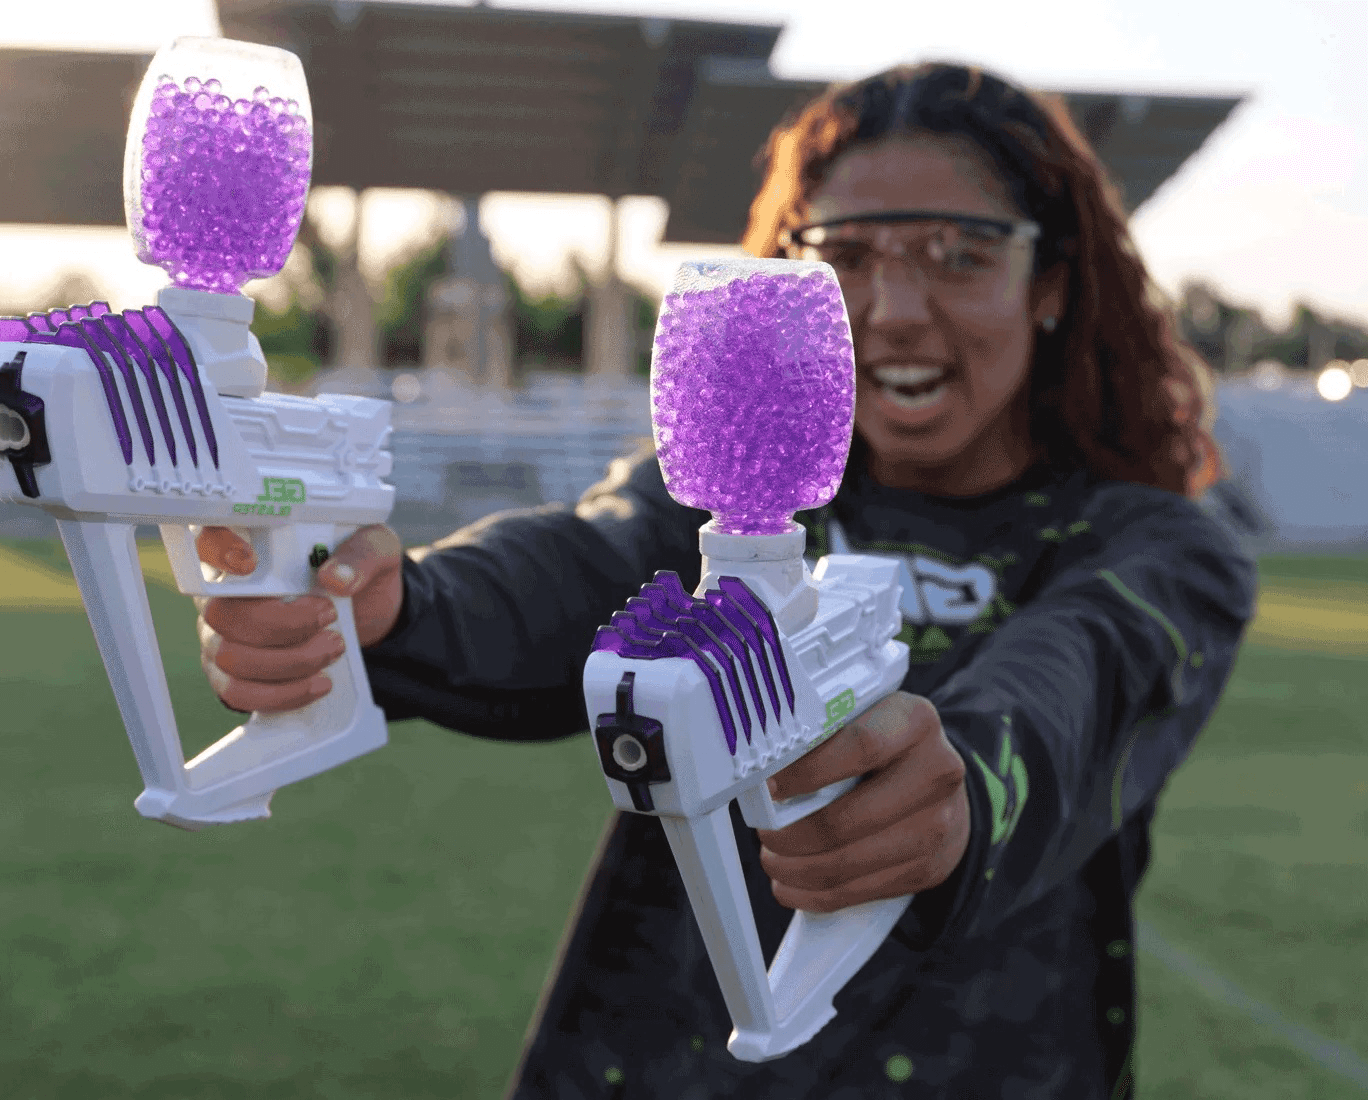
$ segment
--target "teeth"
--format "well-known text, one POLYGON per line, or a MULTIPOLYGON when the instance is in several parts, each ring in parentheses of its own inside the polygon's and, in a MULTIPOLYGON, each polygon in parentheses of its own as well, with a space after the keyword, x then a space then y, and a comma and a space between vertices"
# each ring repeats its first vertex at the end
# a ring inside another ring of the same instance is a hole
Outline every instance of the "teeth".
POLYGON ((918 385, 935 380, 945 373, 946 367, 914 366, 882 366, 874 369, 874 376, 882 384, 888 386, 905 386, 918 385))
POLYGON ((939 402, 949 388, 943 384, 928 392, 914 396, 907 396, 888 386, 881 387, 881 395, 897 407, 910 411, 914 411, 926 408, 939 402))

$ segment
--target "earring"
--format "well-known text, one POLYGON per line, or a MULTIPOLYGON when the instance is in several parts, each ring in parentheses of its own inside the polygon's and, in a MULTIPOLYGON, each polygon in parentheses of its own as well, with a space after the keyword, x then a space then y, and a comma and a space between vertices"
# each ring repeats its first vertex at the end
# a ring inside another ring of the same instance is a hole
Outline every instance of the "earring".
POLYGON ((1041 326, 1046 333, 1052 333, 1056 327, 1056 319, 1052 316, 1051 316, 1044 319, 1041 326))

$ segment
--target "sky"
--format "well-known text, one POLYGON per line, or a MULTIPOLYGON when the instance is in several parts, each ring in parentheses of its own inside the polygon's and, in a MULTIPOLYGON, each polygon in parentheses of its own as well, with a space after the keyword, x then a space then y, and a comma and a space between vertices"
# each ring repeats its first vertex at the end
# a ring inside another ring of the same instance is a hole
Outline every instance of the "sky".
MULTIPOLYGON (((1195 156, 1135 213, 1131 226, 1137 245, 1160 286, 1175 296, 1186 279, 1204 279, 1229 301, 1260 310, 1271 325, 1284 325, 1298 299, 1333 317, 1368 325, 1368 0, 1037 0, 977 0, 972 4, 845 0, 529 0, 497 7, 783 24, 771 67, 782 78, 852 80, 898 63, 937 58, 977 63, 1030 86, 1058 90, 1240 95, 1248 98, 1195 156)), ((490 194, 483 198, 479 215, 499 261, 535 291, 568 286, 573 255, 592 273, 606 265, 609 204, 599 197, 490 194)), ((114 50, 153 50, 179 35, 219 33, 213 0, 49 0, 42 4, 7 4, 0 44, 114 50)), ((145 304, 166 281, 164 274, 137 262, 123 229, 88 230, 0 225, 0 299, 10 304, 41 292, 68 269, 84 269, 116 309, 145 304)), ((366 193, 361 245, 362 269, 378 279, 387 264, 430 239, 454 215, 446 199, 423 193, 375 191, 366 193)), ((682 259, 727 254, 727 249, 659 244, 667 211, 659 199, 635 197, 622 202, 620 273, 659 294, 682 259)), ((343 233, 354 212, 349 193, 320 190, 312 197, 327 233, 343 233)), ((245 288, 265 301, 280 295, 279 279, 245 288)))

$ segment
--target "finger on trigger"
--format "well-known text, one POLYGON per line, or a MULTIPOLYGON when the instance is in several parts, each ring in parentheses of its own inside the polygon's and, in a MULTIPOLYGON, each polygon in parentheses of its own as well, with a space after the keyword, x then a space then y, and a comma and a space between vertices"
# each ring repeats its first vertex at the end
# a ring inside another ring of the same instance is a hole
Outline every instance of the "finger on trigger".
POLYGON ((226 529, 219 527, 205 527, 196 538, 195 547, 200 560, 204 563, 222 571, 225 567, 225 555, 227 548, 226 529))
POLYGON ((206 527, 196 539, 196 549, 201 561, 222 572, 241 574, 253 572, 256 566, 255 554, 251 545, 249 532, 244 528, 206 527))
POLYGON ((226 530, 239 540, 228 548, 226 556, 231 571, 240 574, 247 574, 256 571, 257 561, 250 529, 243 527, 230 527, 226 530))

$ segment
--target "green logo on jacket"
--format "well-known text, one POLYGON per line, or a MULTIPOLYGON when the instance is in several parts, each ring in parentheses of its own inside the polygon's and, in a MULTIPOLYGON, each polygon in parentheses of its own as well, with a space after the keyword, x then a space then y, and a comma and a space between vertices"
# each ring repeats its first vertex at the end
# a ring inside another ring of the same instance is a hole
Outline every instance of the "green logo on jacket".
POLYGON ((1014 753, 1010 736, 1010 716, 1004 716, 1001 744, 996 768, 992 768, 972 749, 971 756, 983 775, 991 805, 992 825, 991 843, 995 845, 1010 838, 1019 820, 1028 795, 1028 779, 1023 759, 1014 753))

